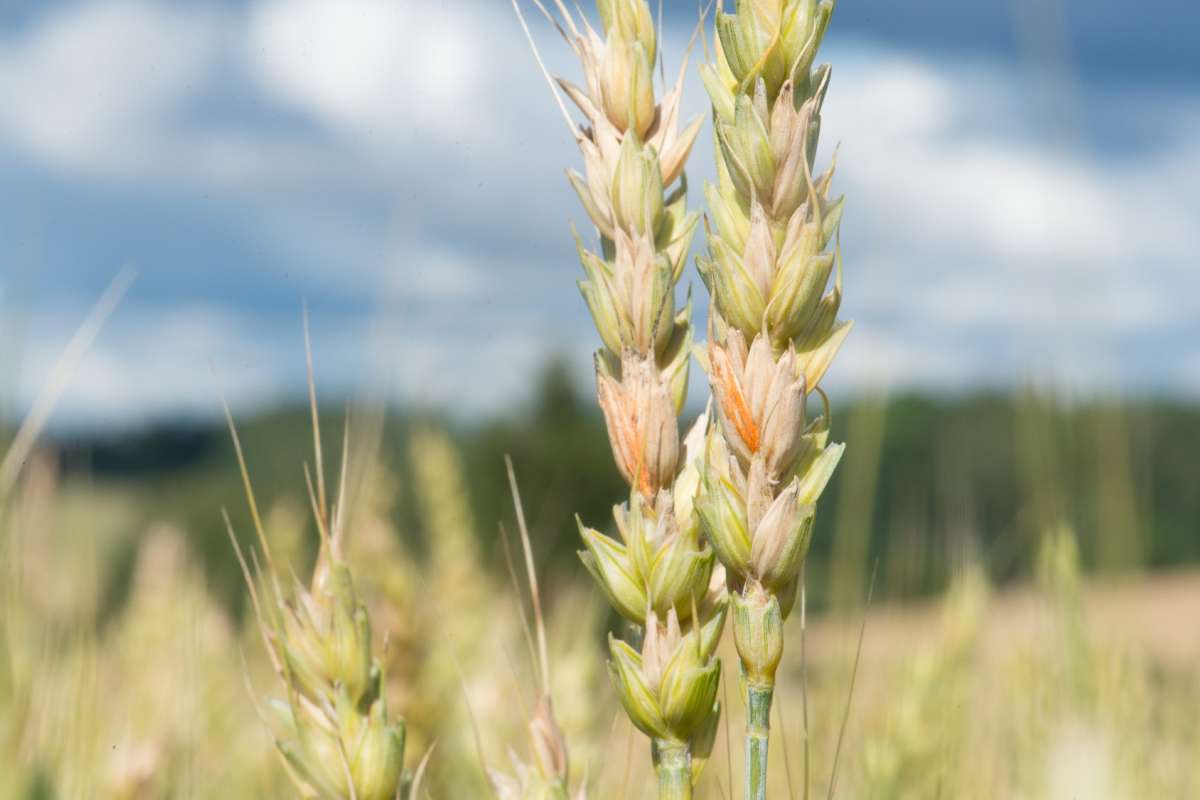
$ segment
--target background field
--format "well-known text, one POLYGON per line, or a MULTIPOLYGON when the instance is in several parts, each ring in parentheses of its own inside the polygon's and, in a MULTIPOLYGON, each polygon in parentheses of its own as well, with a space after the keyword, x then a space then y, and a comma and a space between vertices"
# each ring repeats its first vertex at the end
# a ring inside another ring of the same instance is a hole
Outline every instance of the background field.
MULTIPOLYGON (((801 796, 807 713, 811 796, 827 793, 841 724, 846 719, 836 797, 1118 797, 1189 796, 1199 789, 1200 734, 1191 713, 1200 699, 1200 596, 1191 449, 1200 414, 1178 403, 1064 405, 1031 393, 1016 397, 862 399, 841 409, 834 428, 856 444, 832 488, 810 558, 804 657, 790 644, 773 742, 777 796, 801 796), (857 636, 865 619, 862 653, 855 672, 857 636), (864 610, 871 572, 876 573, 871 606, 864 610)), ((244 681, 269 694, 272 684, 218 510, 227 506, 246 544, 250 529, 227 433, 213 424, 54 439, 32 462, 7 519, 9 667, 5 675, 10 762, 6 789, 15 797, 287 796, 288 791, 244 681)), ((477 424, 450 424, 429 414, 394 414, 382 427, 377 465, 364 480, 350 551, 379 627, 388 632, 392 702, 409 719, 411 754, 438 740, 431 776, 433 796, 473 796, 484 791, 472 715, 490 766, 505 766, 507 747, 524 748, 520 725, 534 689, 497 524, 514 524, 501 463, 511 451, 524 493, 540 575, 547 584, 554 683, 577 777, 586 775, 596 797, 647 795, 647 757, 625 719, 614 714, 600 647, 611 620, 578 565, 571 509, 600 520, 617 492, 601 422, 553 365, 531 407, 477 424)), ((311 445, 306 411, 300 408, 245 418, 240 427, 274 547, 304 575, 317 535, 305 510, 301 465, 311 445)), ((730 768, 721 739, 704 777, 704 796, 729 796, 730 768)), ((733 682, 726 687, 736 787, 741 712, 733 682)), ((326 446, 335 450, 342 414, 330 409, 326 446)), ((799 642, 800 614, 789 621, 789 642, 799 642)))

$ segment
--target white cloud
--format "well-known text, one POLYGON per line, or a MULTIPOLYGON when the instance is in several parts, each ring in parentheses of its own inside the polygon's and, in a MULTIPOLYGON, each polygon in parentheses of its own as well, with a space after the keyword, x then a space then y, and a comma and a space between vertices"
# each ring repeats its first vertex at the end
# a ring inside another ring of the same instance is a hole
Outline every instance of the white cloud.
POLYGON ((418 299, 434 302, 459 301, 475 299, 487 295, 495 286, 494 273, 487 271, 478 263, 450 250, 423 251, 409 243, 405 243, 396 256, 394 266, 388 278, 390 292, 395 299, 418 299))
POLYGON ((150 135, 167 127, 179 104, 197 82, 204 80, 216 46, 216 19, 209 13, 185 9, 174 9, 142 0, 108 0, 67 7, 45 16, 25 37, 8 36, 0 40, 0 128, 23 148, 57 167, 88 171, 105 165, 125 169, 145 156, 141 149, 152 143, 150 135))
MULTIPOLYGON (((1178 176, 1200 170, 1200 148, 1194 145, 1200 96, 1183 94, 1137 109, 1150 119, 1180 127, 1157 147, 1092 154, 1081 139, 1069 147, 1042 133, 1020 78, 998 65, 936 64, 908 55, 857 52, 845 60, 825 109, 825 145, 840 140, 839 186, 850 197, 844 229, 848 313, 889 334, 887 344, 851 340, 844 353, 866 346, 884 346, 883 362, 928 360, 930 346, 943 352, 935 363, 951 363, 968 340, 975 351, 972 363, 985 363, 991 374, 1012 380, 1027 372, 1058 374, 1068 381, 1100 389, 1145 379, 1144 363, 1114 363, 1113 347, 1130 337, 1169 337, 1197 317, 1192 297, 1200 293, 1200 275, 1192 268, 1200 234, 1187 210, 1200 207, 1200 188, 1178 176), (916 342, 908 355, 894 353, 903 341, 916 342)), ((1135 105, 1111 90, 1101 99, 1115 114, 1135 105)), ((954 377, 939 369, 913 382, 944 385, 954 377)), ((969 363, 959 367, 966 375, 983 375, 969 363)))
POLYGON ((242 19, 230 12, 145 0, 94 0, 55 8, 19 34, 0 35, 0 140, 47 167, 74 178, 153 188, 222 189, 235 193, 281 183, 290 184, 319 175, 325 163, 312 143, 291 134, 256 129, 252 124, 224 123, 189 114, 204 100, 220 99, 229 88, 249 84, 244 76, 222 87, 220 77, 241 30, 242 19))
MULTIPOLYGON (((498 62, 484 63, 484 57, 496 54, 498 37, 489 38, 484 19, 494 16, 482 7, 473 14, 449 4, 422 4, 389 0, 269 0, 256 6, 249 17, 247 50, 254 76, 269 92, 335 126, 357 135, 410 136, 416 132, 461 135, 486 123, 488 75, 498 62)), ((510 65, 499 61, 501 70, 510 65)))
MULTIPOLYGON (((1183 191, 1196 192, 1172 180, 1180 161, 1194 168, 1200 164, 1200 148, 1125 157, 1092 158, 1082 140, 1067 149, 1038 126, 1020 77, 996 63, 988 69, 924 62, 909 55, 886 55, 852 62, 841 74, 826 106, 826 137, 843 143, 842 170, 848 181, 891 219, 909 242, 962 247, 1007 261, 1012 267, 1041 271, 1052 262, 1058 269, 1095 266, 1164 251, 1176 254, 1182 246, 1200 244, 1200 232, 1188 221, 1183 191), (993 125, 998 112, 1009 117, 1008 130, 993 125)), ((1171 99, 1200 109, 1200 96, 1171 99)), ((1115 90, 1106 101, 1122 106, 1115 90)))

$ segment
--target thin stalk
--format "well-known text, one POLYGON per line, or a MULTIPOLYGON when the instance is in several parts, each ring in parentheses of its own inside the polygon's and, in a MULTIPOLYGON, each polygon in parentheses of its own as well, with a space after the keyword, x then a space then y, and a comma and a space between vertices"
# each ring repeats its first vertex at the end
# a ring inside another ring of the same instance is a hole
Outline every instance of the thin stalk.
POLYGON ((692 800, 692 777, 690 749, 688 743, 661 739, 656 739, 653 744, 653 753, 658 782, 658 800, 692 800))
POLYGON ((746 690, 747 719, 745 737, 745 800, 765 800, 766 796, 769 740, 769 719, 774 687, 770 685, 757 685, 747 682, 746 690))
POLYGON ((804 742, 803 757, 803 789, 802 800, 809 800, 810 782, 810 754, 808 701, 807 684, 808 672, 807 667, 806 630, 806 565, 802 569, 802 575, 800 589, 800 642, 801 692, 803 712, 803 738, 804 742))

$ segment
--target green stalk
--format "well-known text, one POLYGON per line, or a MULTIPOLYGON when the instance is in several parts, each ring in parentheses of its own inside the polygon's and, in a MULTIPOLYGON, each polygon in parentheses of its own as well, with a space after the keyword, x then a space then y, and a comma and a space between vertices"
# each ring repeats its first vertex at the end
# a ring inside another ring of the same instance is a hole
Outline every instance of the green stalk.
POLYGON ((745 736, 745 800, 765 800, 766 796, 769 737, 769 717, 773 694, 773 685, 758 685, 747 682, 746 691, 747 722, 745 736))
POLYGON ((656 738, 653 743, 653 754, 658 780, 658 800, 692 800, 692 777, 690 749, 688 743, 656 738))

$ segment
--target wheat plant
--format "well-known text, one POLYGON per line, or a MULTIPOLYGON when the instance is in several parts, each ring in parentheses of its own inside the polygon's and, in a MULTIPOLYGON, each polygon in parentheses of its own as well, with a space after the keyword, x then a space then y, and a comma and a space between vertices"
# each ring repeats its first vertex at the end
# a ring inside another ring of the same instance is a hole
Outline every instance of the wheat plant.
POLYGON ((708 252, 697 264, 713 301, 709 338, 701 358, 709 377, 719 423, 708 437, 704 496, 698 505, 708 537, 728 574, 735 641, 740 658, 748 717, 745 738, 745 795, 756 800, 765 798, 770 709, 784 642, 783 622, 794 605, 811 536, 816 503, 841 457, 843 445, 828 443, 829 411, 808 423, 806 405, 851 327, 836 318, 841 300, 840 261, 828 248, 837 231, 844 201, 830 198, 833 169, 813 178, 821 109, 831 70, 812 66, 834 5, 827 0, 738 0, 734 13, 715 12, 715 63, 702 65, 701 73, 712 102, 718 182, 705 188, 709 214, 708 252))
POLYGON ((610 673, 631 722, 650 738, 661 798, 689 798, 720 712, 716 700, 721 664, 712 656, 724 625, 726 602, 713 551, 702 539, 695 503, 700 484, 699 458, 709 419, 704 415, 681 443, 678 418, 685 404, 692 340, 690 302, 676 309, 676 286, 683 273, 699 215, 688 212, 684 166, 701 125, 699 117, 677 132, 686 58, 674 85, 658 99, 653 82, 659 60, 658 32, 646 0, 598 0, 601 32, 557 2, 557 19, 536 4, 562 34, 581 62, 585 80, 582 88, 562 79, 550 82, 566 115, 558 88, 576 105, 585 123, 567 122, 584 158, 585 174, 567 174, 597 232, 598 248, 591 250, 575 235, 585 277, 578 283, 604 345, 595 355, 597 390, 617 467, 630 487, 629 501, 613 508, 617 540, 580 522, 584 563, 614 608, 633 628, 630 642, 610 637, 610 673))

